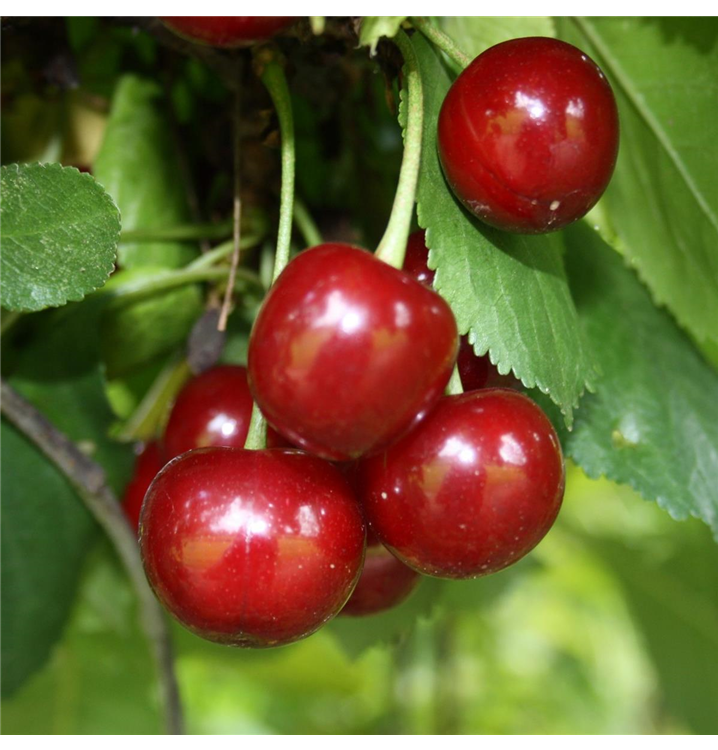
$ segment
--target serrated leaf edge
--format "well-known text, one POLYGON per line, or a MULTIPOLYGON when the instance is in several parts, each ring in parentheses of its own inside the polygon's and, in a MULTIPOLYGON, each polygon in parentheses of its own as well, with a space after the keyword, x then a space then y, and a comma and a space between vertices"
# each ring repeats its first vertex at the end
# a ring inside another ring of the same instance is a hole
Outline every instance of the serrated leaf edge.
POLYGON ((19 174, 21 166, 31 168, 37 167, 47 171, 73 171, 79 174, 81 179, 90 181, 100 188, 103 200, 113 208, 117 217, 118 226, 115 238, 115 248, 111 266, 107 271, 104 281, 91 287, 82 295, 68 295, 63 302, 36 307, 8 306, 3 299, 2 306, 5 310, 24 313, 37 312, 47 309, 56 309, 64 306, 69 302, 79 302, 105 285, 116 268, 117 250, 121 234, 121 212, 114 200, 101 183, 88 173, 82 172, 74 166, 66 166, 56 162, 33 162, 25 164, 15 163, 1 166, 0 171, 9 170, 13 168, 15 172, 19 174))

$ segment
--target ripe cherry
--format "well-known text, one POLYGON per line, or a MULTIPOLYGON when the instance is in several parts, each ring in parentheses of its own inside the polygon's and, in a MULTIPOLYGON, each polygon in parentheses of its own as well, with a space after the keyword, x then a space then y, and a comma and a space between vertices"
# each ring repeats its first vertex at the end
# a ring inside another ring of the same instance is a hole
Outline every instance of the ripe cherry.
POLYGON ((175 33, 192 41, 216 47, 235 47, 270 38, 294 23, 297 17, 280 17, 162 17, 162 21, 175 33))
POLYGON ((304 251, 291 261, 272 287, 256 319, 250 339, 248 357, 249 380, 252 393, 269 422, 291 442, 326 458, 345 461, 385 447, 411 429, 437 402, 448 381, 457 354, 458 340, 454 316, 443 298, 366 251, 345 244, 329 243, 304 251))
POLYGON ((122 502, 123 509, 128 520, 134 531, 138 532, 140 512, 145 495, 152 481, 160 470, 163 464, 159 443, 154 441, 147 444, 143 451, 136 458, 133 477, 126 487, 122 502))
POLYGON ((564 488, 564 470, 560 445, 554 429, 543 411, 530 399, 512 390, 486 389, 444 398, 417 428, 385 453, 361 461, 361 497, 370 529, 399 559, 421 573, 446 578, 472 578, 498 571, 514 563, 534 548, 550 529, 560 509, 564 488))
POLYGON ((420 581, 419 574, 394 557, 373 535, 367 534, 367 550, 363 569, 358 583, 349 600, 340 613, 343 616, 362 616, 375 614, 393 608, 405 600, 412 592, 420 581))
MULTIPOLYGON (((521 383, 510 375, 502 376, 491 363, 488 355, 477 356, 466 335, 460 338, 460 346, 457 359, 457 363, 463 389, 467 391, 487 387, 519 387, 521 383)), ((429 251, 426 245, 424 230, 418 230, 411 234, 408 242, 403 266, 403 270, 421 283, 431 288, 433 284, 435 272, 428 268, 428 255, 429 251)))
POLYGON ((323 460, 298 451, 277 449, 256 451, 228 448, 207 448, 189 452, 167 464, 151 485, 142 510, 140 540, 146 574, 160 601, 184 626, 210 641, 244 647, 269 647, 289 643, 310 635, 341 610, 359 578, 365 549, 365 527, 357 501, 341 472, 323 460))
POLYGON ((172 409, 165 431, 163 442, 165 460, 169 460, 189 450, 202 447, 220 446, 242 448, 246 440, 253 404, 247 381, 247 373, 244 367, 232 365, 220 365, 205 371, 188 382, 179 394, 172 409))
POLYGON ((552 38, 534 37, 511 40, 494 46, 477 57, 454 82, 443 103, 438 124, 438 148, 443 169, 450 186, 465 206, 483 221, 502 230, 524 233, 540 233, 556 230, 582 217, 595 205, 610 181, 618 152, 619 122, 613 91, 601 70, 584 52, 566 43, 552 38))

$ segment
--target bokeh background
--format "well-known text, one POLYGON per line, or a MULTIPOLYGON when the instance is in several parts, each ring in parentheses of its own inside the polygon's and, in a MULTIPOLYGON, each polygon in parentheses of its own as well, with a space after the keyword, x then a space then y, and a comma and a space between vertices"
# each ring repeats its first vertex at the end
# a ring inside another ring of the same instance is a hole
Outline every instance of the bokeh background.
MULTIPOLYGON (((274 651, 248 652, 213 646, 176 627, 177 667, 191 733, 271 734, 464 734, 479 733, 564 734, 715 733, 718 729, 718 552, 707 528, 698 522, 674 522, 658 507, 607 481, 591 481, 572 467, 560 520, 537 549, 513 568, 483 580, 445 583, 426 578, 411 598, 393 612, 366 619, 336 621, 303 642, 274 651)), ((162 731, 149 651, 138 628, 133 595, 110 549, 103 544, 91 554, 67 631, 47 666, 2 707, 2 733, 149 733, 162 731)))

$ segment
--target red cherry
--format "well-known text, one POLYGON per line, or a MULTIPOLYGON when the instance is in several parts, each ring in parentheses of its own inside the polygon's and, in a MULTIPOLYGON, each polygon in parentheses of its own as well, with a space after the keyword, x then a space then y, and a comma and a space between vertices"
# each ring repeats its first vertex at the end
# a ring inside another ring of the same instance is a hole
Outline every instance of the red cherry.
POLYGON ((122 502, 124 512, 133 530, 137 532, 139 528, 139 520, 142 504, 146 493, 152 481, 163 466, 162 459, 158 442, 154 441, 146 445, 143 451, 136 458, 133 477, 126 487, 122 502))
POLYGON ((483 221, 502 230, 525 233, 540 233, 556 230, 582 217, 595 205, 610 181, 618 152, 619 128, 617 108, 612 90, 600 68, 582 51, 557 39, 534 37, 511 40, 494 46, 477 57, 454 82, 443 103, 438 124, 438 145, 440 158, 448 183, 465 206, 483 221))
POLYGON ((167 27, 179 35, 192 41, 218 47, 232 47, 241 46, 249 42, 262 40, 270 38, 295 22, 296 17, 161 17, 167 27))
POLYGON ((256 319, 249 342, 248 362, 250 389, 268 421, 291 442, 326 458, 345 461, 384 447, 411 429, 436 403, 448 382, 458 349, 456 326, 451 310, 440 296, 366 251, 345 244, 329 243, 304 251, 291 261, 272 287, 256 319))
POLYGON ((209 369, 188 382, 178 396, 170 414, 163 440, 165 459, 169 460, 189 450, 202 447, 244 447, 250 421, 253 404, 247 381, 247 372, 243 366, 223 365, 209 369))
POLYGON ((266 444, 266 448, 294 448, 296 447, 287 440, 269 425, 267 425, 266 444))
POLYGON ((443 398, 437 407, 415 430, 383 454, 364 460, 361 467, 362 499, 369 527, 398 558, 421 573, 446 578, 472 578, 501 570, 527 554, 549 531, 560 509, 564 488, 564 470, 560 445, 552 425, 541 409, 530 399, 512 390, 487 389, 443 398))
POLYGON ((146 574, 158 598, 176 619, 198 635, 215 642, 246 647, 266 647, 282 645, 306 637, 338 613, 351 594, 361 571, 365 545, 365 526, 356 500, 341 472, 323 460, 298 451, 276 449, 256 451, 227 448, 208 448, 189 452, 169 463, 152 483, 142 510, 140 543, 146 574))
POLYGON ((459 353, 457 359, 457 364, 462 385, 464 391, 470 391, 483 388, 487 385, 490 376, 495 369, 491 364, 488 356, 484 356, 478 357, 475 353, 473 346, 469 343, 468 338, 465 336, 461 338, 459 353))
POLYGON ((375 614, 390 609, 404 601, 419 583, 420 578, 419 574, 394 557, 374 536, 371 542, 367 535, 367 551, 362 572, 358 583, 348 602, 341 611, 341 616, 362 616, 375 614))
POLYGON ((428 267, 428 258, 429 250, 426 244, 425 235, 425 230, 420 229, 410 234, 407 244, 403 266, 403 270, 418 281, 428 287, 433 288, 435 272, 428 267))

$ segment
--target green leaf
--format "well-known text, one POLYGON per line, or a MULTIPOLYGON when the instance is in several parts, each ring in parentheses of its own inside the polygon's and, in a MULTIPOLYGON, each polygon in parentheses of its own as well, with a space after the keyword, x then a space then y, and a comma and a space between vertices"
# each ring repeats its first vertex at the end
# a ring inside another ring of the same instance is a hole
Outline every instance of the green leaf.
POLYGON ((93 537, 93 522, 62 475, 34 446, 3 420, 2 425, 2 566, 3 574, 2 597, 2 696, 14 693, 32 673, 43 665, 61 631, 73 600, 76 585, 87 548, 93 537))
MULTIPOLYGON (((75 594, 82 561, 92 540, 96 528, 82 502, 64 478, 39 451, 11 428, 3 426, 2 565, 2 628, 3 692, 13 692, 43 663, 60 634, 75 594)), ((97 350, 97 335, 101 303, 92 298, 81 304, 50 313, 39 323, 34 338, 23 344, 10 383, 58 427, 103 466, 110 484, 117 491, 121 490, 131 471, 132 450, 109 441, 105 435, 112 422, 112 415, 105 400, 97 350)))
MULTIPOLYGON (((124 304, 112 305, 102 317, 102 356, 107 368, 107 377, 112 379, 128 373, 140 366, 172 350, 186 339, 193 325, 203 312, 202 295, 199 285, 187 285, 124 304)), ((157 267, 139 266, 116 273, 108 284, 108 291, 113 287, 151 277, 163 270, 157 267)))
POLYGON ((370 47, 370 55, 375 55, 377 45, 382 37, 394 37, 404 21, 407 17, 363 17, 359 38, 360 45, 370 47))
POLYGON ((594 18, 561 25, 566 38, 593 55, 611 81, 618 102, 621 128, 621 144, 616 171, 604 199, 614 229, 623 242, 625 254, 659 303, 667 305, 678 321, 700 341, 718 341, 718 181, 715 176, 718 163, 718 25, 713 18, 594 18))
MULTIPOLYGON (((123 230, 163 229, 189 223, 191 219, 180 159, 169 123, 164 113, 161 89, 157 83, 126 74, 118 83, 102 145, 94 164, 95 175, 117 202, 122 213, 123 230)), ((187 264, 198 252, 195 244, 179 242, 138 242, 120 244, 118 259, 123 268, 142 265, 177 267, 187 264)))
POLYGON ((45 668, 10 699, 3 701, 3 732, 11 734, 99 734, 120 733, 157 734, 162 731, 160 711, 153 664, 144 635, 140 630, 134 597, 126 578, 108 545, 103 545, 90 556, 78 599, 63 637, 45 668))
POLYGON ((2 208, 2 253, 0 257, 0 288, 3 306, 8 310, 34 311, 63 305, 70 301, 77 301, 104 284, 113 270, 120 227, 119 213, 111 198, 90 175, 56 164, 13 164, 1 168, 2 208))
POLYGON ((666 312, 654 308, 648 293, 633 274, 595 232, 582 223, 566 230, 568 271, 577 306, 589 340, 602 352, 602 376, 598 381, 596 394, 585 397, 577 414, 575 428, 564 440, 567 452, 592 478, 602 475, 635 488, 646 500, 654 500, 678 520, 690 515, 703 519, 718 537, 718 374, 709 366, 666 312))
POLYGON ((715 734, 718 730, 718 715, 716 711, 716 697, 718 693, 718 550, 703 526, 689 524, 671 538, 670 550, 666 551, 666 537, 660 537, 655 552, 645 540, 641 554, 627 548, 625 544, 609 540, 588 540, 588 546, 599 550, 605 564, 612 569, 623 586, 632 617, 640 629, 658 675, 666 709, 687 724, 691 731, 697 734, 715 734))
POLYGON ((582 334, 563 268, 561 235, 528 236, 503 233, 481 224, 462 207, 445 182, 437 154, 436 124, 443 99, 452 82, 437 53, 420 35, 414 35, 412 41, 419 58, 424 88, 425 108, 424 135, 418 197, 418 223, 427 230, 426 240, 430 250, 429 265, 437 270, 434 285, 452 307, 461 333, 468 333, 477 354, 482 355, 489 351, 491 360, 503 375, 510 370, 529 388, 537 387, 559 405, 569 425, 583 388, 591 388, 596 376, 592 356, 582 334))
POLYGON ((453 39, 461 50, 470 56, 475 57, 493 45, 518 37, 540 36, 551 37, 555 36, 555 28, 553 20, 549 17, 463 17, 449 16, 439 18, 439 27, 453 39))

